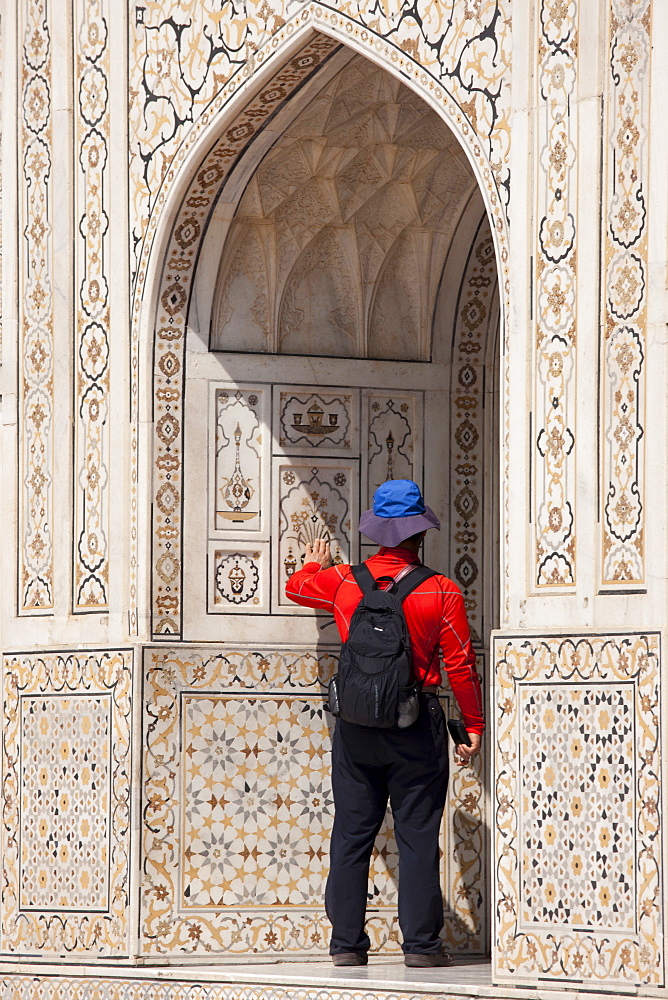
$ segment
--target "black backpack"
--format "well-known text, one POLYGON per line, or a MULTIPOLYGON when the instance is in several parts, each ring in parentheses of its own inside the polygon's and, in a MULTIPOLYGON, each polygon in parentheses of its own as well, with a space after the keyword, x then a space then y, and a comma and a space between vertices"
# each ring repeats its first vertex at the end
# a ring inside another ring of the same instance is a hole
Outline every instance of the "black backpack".
POLYGON ((414 589, 437 572, 421 565, 407 573, 398 583, 391 577, 381 577, 377 582, 365 564, 352 567, 352 573, 362 592, 362 598, 352 617, 347 641, 342 645, 338 673, 330 680, 328 700, 331 713, 345 721, 368 727, 389 728, 393 727, 406 728, 416 721, 419 711, 418 695, 420 687, 413 678, 409 635, 401 603, 414 589), (386 590, 380 588, 379 584, 390 581, 386 590))

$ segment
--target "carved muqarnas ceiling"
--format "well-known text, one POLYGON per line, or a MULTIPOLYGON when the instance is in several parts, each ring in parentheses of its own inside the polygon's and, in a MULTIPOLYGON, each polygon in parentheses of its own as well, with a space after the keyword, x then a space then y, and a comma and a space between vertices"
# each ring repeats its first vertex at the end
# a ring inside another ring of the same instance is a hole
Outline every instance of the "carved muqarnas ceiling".
POLYGON ((424 101, 388 73, 355 55, 299 112, 256 169, 238 205, 230 227, 220 265, 212 325, 211 349, 424 360, 430 357, 432 317, 446 254, 459 218, 476 185, 469 163, 450 129, 424 101))

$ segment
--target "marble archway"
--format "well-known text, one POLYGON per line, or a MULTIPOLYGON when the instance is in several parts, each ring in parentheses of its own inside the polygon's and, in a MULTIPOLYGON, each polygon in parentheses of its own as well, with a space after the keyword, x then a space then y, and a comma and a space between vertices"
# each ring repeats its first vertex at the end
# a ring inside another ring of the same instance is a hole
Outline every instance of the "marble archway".
MULTIPOLYGON (((173 168, 166 174, 143 238, 133 310, 133 343, 140 344, 143 334, 154 341, 151 394, 146 403, 155 415, 152 440, 153 466, 150 585, 150 633, 158 640, 182 635, 182 502, 181 475, 183 444, 182 429, 183 354, 195 269, 221 190, 239 156, 255 136, 269 135, 268 125, 291 93, 299 89, 344 43, 385 67, 390 74, 399 75, 442 117, 457 136, 471 164, 490 220, 503 296, 502 325, 507 312, 510 287, 508 268, 506 197, 499 186, 505 174, 497 160, 505 148, 506 119, 493 117, 491 134, 484 139, 455 98, 423 72, 418 62, 405 52, 398 59, 392 45, 382 44, 342 14, 336 26, 315 9, 303 12, 297 27, 291 24, 271 43, 272 67, 278 63, 284 50, 288 62, 271 76, 258 58, 243 87, 235 80, 223 88, 191 128, 175 155, 173 168)), ((139 406, 138 347, 133 352, 133 407, 139 406)), ((135 582, 139 539, 134 528, 131 557, 135 582)), ((139 512, 139 495, 133 500, 134 524, 139 512)), ((487 92, 489 80, 480 77, 481 93, 487 92)), ((477 120, 488 129, 490 122, 477 120)), ((504 369, 509 365, 506 350, 504 369)))
MULTIPOLYGON (((494 535, 490 503, 495 430, 497 329, 499 323, 496 254, 475 177, 454 135, 421 98, 377 66, 347 50, 331 60, 324 82, 315 81, 276 128, 280 135, 259 163, 252 149, 239 162, 220 198, 204 244, 189 325, 191 349, 255 355, 251 368, 265 355, 324 356, 353 359, 442 364, 440 386, 447 385, 453 414, 448 440, 430 442, 446 464, 459 463, 465 471, 433 478, 451 510, 449 547, 444 545, 433 555, 451 566, 468 599, 476 640, 483 646, 485 632, 495 618, 496 577, 482 568, 482 539, 494 535)), ((202 620, 185 638, 211 635, 202 620)), ((204 607, 209 601, 208 588, 189 602, 204 607)), ((395 475, 410 474, 396 454, 395 475)), ((285 377, 303 383, 297 363, 291 376, 285 377)), ((189 552, 199 545, 196 538, 189 539, 189 552)), ((339 366, 345 384, 346 364, 339 366)))
MULTIPOLYGON (((290 566, 272 496, 287 499, 302 465, 317 483, 318 496, 349 493, 348 522, 374 479, 360 449, 377 415, 409 424, 412 438, 404 474, 419 476, 424 451, 448 457, 432 463, 427 483, 455 513, 440 540, 439 563, 453 555, 470 610, 476 610, 482 664, 491 603, 481 587, 482 545, 495 504, 482 505, 495 426, 483 404, 494 380, 495 332, 498 326, 497 257, 475 169, 437 113, 403 83, 328 39, 316 35, 229 128, 200 165, 172 224, 156 315, 154 566, 155 638, 168 643, 147 653, 145 801, 158 804, 146 820, 143 837, 142 946, 144 955, 323 951, 327 930, 320 906, 329 807, 326 793, 328 732, 321 691, 337 650, 280 601, 281 574, 290 566), (352 429, 339 440, 330 434, 326 460, 316 463, 305 439, 280 445, 280 394, 308 382, 309 398, 336 384, 327 408, 342 406, 335 425, 352 429), (241 535, 209 501, 218 494, 217 434, 229 447, 256 453, 255 482, 264 482, 241 535), (304 120, 333 90, 340 121, 304 135, 304 120), (219 734, 232 741, 223 756, 244 764, 215 782, 219 734), (354 107, 360 77, 379 99, 370 115, 354 107), (325 359, 311 336, 324 314, 330 325, 325 359), (270 781, 281 802, 264 787, 280 745, 290 755, 270 781), (292 233, 290 249, 281 257, 281 210, 292 233), (294 354, 307 358, 313 378, 297 377, 294 354), (281 174, 281 162, 302 162, 304 177, 281 174), (315 301, 316 313, 294 322, 315 301), (454 403, 453 420, 437 419, 454 403), (210 796, 204 801, 199 783, 202 774, 210 796), (235 426, 223 425, 232 406, 235 426), (450 491, 450 465, 458 469, 450 491), (349 97, 340 101, 344 77, 349 97)), ((449 944, 456 949, 484 954, 488 941, 487 846, 483 773, 453 780, 444 848, 449 944)), ((393 847, 390 829, 383 832, 374 864, 372 932, 377 949, 397 949, 393 847)), ((340 556, 357 556, 353 543, 340 556)))
POLYGON ((240 200, 220 195, 233 213, 222 254, 213 305, 210 344, 212 350, 423 361, 431 359, 433 314, 447 250, 460 217, 477 189, 473 172, 458 141, 445 123, 417 94, 366 58, 345 50, 336 57, 339 67, 319 89, 296 104, 301 108, 251 174, 240 200))

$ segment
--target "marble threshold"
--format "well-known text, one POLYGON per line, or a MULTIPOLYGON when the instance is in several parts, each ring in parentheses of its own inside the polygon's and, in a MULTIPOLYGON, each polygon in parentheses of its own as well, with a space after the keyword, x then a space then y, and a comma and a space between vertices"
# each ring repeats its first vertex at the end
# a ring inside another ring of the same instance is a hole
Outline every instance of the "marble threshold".
POLYGON ((142 983, 163 983, 253 987, 253 997, 289 1000, 326 1000, 330 996, 339 1000, 377 1000, 419 1000, 436 995, 445 1000, 466 1000, 472 998, 495 1000, 608 1000, 615 997, 667 996, 664 991, 649 991, 633 986, 601 985, 600 991, 572 982, 566 987, 558 982, 521 982, 514 978, 512 984, 492 985, 492 965, 485 959, 459 959, 454 967, 445 969, 407 969, 400 958, 372 957, 367 967, 334 968, 327 959, 288 961, 267 958, 227 960, 223 963, 188 965, 180 964, 136 965, 100 960, 96 964, 11 961, 0 959, 0 984, 28 975, 42 981, 62 979, 100 981, 122 979, 142 983))

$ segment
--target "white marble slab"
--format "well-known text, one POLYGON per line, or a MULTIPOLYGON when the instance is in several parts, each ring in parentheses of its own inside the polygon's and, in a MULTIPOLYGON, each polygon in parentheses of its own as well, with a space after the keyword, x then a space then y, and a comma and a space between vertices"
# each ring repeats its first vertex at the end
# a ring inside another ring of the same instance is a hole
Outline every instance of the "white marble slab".
MULTIPOLYGON (((59 981, 76 977, 76 983, 129 980, 139 983, 162 982, 193 984, 238 985, 240 995, 244 986, 254 986, 253 997, 259 1000, 275 1000, 277 987, 296 987, 300 999, 341 1000, 341 989, 354 990, 355 1000, 403 1000, 438 995, 447 1000, 462 998, 488 998, 492 1000, 519 1000, 530 995, 531 1000, 610 1000, 611 996, 638 995, 632 986, 627 991, 619 990, 614 994, 582 991, 576 981, 569 990, 531 986, 531 993, 516 980, 513 985, 492 986, 491 965, 486 959, 462 958, 453 968, 417 970, 405 968, 401 959, 372 958, 365 968, 335 968, 325 959, 307 959, 296 963, 258 958, 251 965, 247 959, 228 959, 224 964, 204 965, 123 966, 119 962, 109 966, 101 962, 94 966, 81 964, 57 965, 12 962, 0 963, 0 974, 6 984, 27 974, 56 986, 59 981)), ((283 998, 291 998, 293 994, 280 991, 283 998)))

